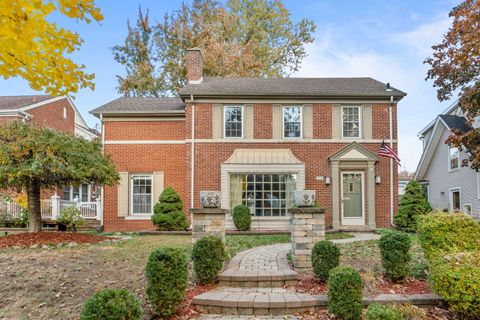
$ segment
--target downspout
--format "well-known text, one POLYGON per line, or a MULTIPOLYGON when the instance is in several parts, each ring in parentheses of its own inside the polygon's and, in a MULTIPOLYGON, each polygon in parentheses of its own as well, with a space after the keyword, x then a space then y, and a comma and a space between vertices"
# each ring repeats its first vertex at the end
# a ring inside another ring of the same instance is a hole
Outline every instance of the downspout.
MULTIPOLYGON (((105 152, 105 127, 103 119, 103 114, 100 114, 101 128, 101 143, 102 153, 104 156, 105 152)), ((101 214, 101 218, 100 220, 102 228, 104 225, 104 188, 102 185, 100 188, 100 196, 101 214)))
MULTIPOLYGON (((393 220, 394 208, 394 202, 393 198, 394 194, 393 187, 394 182, 393 171, 393 159, 391 158, 389 159, 390 163, 390 222, 392 226, 394 225, 393 220)), ((390 146, 393 150, 393 118, 392 114, 393 96, 390 96, 390 102, 388 106, 389 108, 389 130, 390 146)))
POLYGON ((194 188, 195 176, 194 178, 195 170, 195 107, 193 93, 190 98, 192 110, 191 123, 191 181, 190 190, 191 188, 190 195, 190 208, 194 208, 194 203, 195 205, 194 198, 194 188))

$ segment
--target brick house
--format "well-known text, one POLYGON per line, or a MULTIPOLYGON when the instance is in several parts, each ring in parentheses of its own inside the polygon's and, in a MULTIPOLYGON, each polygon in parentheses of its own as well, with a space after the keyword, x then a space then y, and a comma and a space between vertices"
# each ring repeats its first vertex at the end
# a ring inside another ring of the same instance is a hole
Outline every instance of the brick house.
MULTIPOLYGON (((171 186, 179 192, 186 208, 200 207, 199 192, 203 190, 220 190, 222 194, 222 207, 229 209, 238 204, 246 204, 252 212, 252 228, 260 230, 289 230, 289 218, 287 210, 293 205, 293 191, 298 190, 315 190, 318 203, 327 209, 326 220, 327 227, 338 229, 352 227, 370 229, 389 226, 398 201, 398 172, 388 158, 378 158, 376 154, 383 139, 397 150, 397 103, 407 94, 371 78, 219 78, 203 77, 203 59, 200 49, 192 49, 187 52, 187 85, 180 90, 175 98, 121 97, 90 112, 102 120, 102 137, 106 153, 112 156, 121 177, 118 187, 106 187, 104 191, 104 230, 137 230, 154 228, 150 219, 152 208, 164 186, 171 186)), ((227 215, 227 228, 234 228, 231 217, 227 215)))
MULTIPOLYGON (((33 123, 37 125, 59 131, 71 133, 89 140, 96 138, 100 135, 95 130, 91 130, 70 98, 66 96, 53 97, 49 95, 20 95, 18 96, 0 96, 0 124, 12 121, 23 121, 27 123, 33 123)), ((99 196, 95 186, 86 184, 77 187, 73 186, 57 191, 60 196, 66 200, 73 200, 75 197, 82 201, 90 201, 99 196)), ((46 190, 42 194, 42 198, 47 198, 55 192, 46 190)))

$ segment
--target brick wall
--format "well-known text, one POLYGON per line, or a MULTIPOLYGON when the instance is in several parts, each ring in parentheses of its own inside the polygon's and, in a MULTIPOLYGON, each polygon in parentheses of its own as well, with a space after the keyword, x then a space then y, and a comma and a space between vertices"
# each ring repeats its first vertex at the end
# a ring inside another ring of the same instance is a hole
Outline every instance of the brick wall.
POLYGON ((127 121, 106 121, 105 140, 181 140, 185 139, 185 120, 174 121, 127 121))
POLYGON ((41 106, 33 109, 27 110, 27 113, 31 114, 34 118, 30 121, 37 124, 37 125, 47 127, 59 131, 74 133, 75 123, 75 111, 66 98, 50 103, 41 106), (64 118, 64 107, 67 111, 67 119, 64 118))
POLYGON ((271 104, 255 104, 253 108, 254 112, 254 139, 272 139, 272 120, 273 112, 271 104))

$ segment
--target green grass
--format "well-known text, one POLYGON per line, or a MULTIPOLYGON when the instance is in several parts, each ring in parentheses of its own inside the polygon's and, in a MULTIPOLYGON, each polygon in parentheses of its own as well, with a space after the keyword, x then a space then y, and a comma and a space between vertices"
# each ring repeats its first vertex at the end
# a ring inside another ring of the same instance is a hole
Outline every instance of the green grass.
POLYGON ((290 237, 289 233, 284 235, 226 235, 226 251, 229 256, 232 257, 239 252, 254 247, 272 244, 279 243, 286 243, 290 242, 290 237))

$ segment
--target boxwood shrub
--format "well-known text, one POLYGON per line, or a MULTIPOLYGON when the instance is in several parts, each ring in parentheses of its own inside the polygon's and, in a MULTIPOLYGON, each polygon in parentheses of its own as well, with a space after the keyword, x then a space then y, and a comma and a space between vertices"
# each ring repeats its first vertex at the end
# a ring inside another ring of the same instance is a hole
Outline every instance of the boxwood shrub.
POLYGON ((153 209, 154 213, 151 218, 152 221, 156 226, 158 230, 167 231, 183 231, 188 228, 188 224, 183 211, 183 204, 181 199, 177 192, 171 187, 166 187, 163 191, 160 196, 158 201, 155 205, 153 209))
POLYGON ((379 244, 382 260, 382 264, 385 271, 385 276, 394 281, 402 280, 409 275, 409 264, 411 260, 411 256, 410 252, 411 244, 410 238, 406 233, 395 231, 383 233, 380 239, 379 244))
POLYGON ((362 298, 362 293, 363 283, 360 275, 356 270, 349 266, 339 266, 330 271, 328 282, 328 311, 343 320, 359 320, 361 316, 363 307, 362 298))
POLYGON ((429 284, 433 291, 445 300, 449 305, 452 310, 458 312, 467 318, 476 319, 480 319, 480 251, 475 252, 466 252, 453 254, 440 258, 430 264, 429 284))
POLYGON ((320 281, 325 282, 328 278, 329 272, 335 267, 339 266, 340 250, 337 246, 330 241, 324 240, 322 241, 316 242, 312 250, 312 262, 313 270, 316 276, 320 281))
POLYGON ((392 305, 387 305, 372 304, 368 308, 364 313, 363 319, 366 320, 405 320, 400 310, 396 306, 392 305))
POLYGON ((142 311, 140 303, 136 297, 126 289, 105 289, 98 292, 87 300, 84 305, 80 317, 81 320, 96 320, 100 319, 109 320, 138 320, 142 319, 142 311))
POLYGON ((233 221, 236 228, 241 231, 246 231, 250 230, 251 224, 251 215, 250 211, 248 207, 244 205, 238 205, 234 207, 233 212, 233 221))
POLYGON ((175 314, 185 296, 185 290, 188 285, 188 263, 186 255, 181 249, 175 248, 159 248, 152 252, 147 263, 146 270, 147 285, 146 290, 146 296, 151 305, 153 312, 157 315, 167 317, 175 314))
POLYGON ((198 240, 193 247, 192 256, 193 266, 197 282, 201 284, 209 283, 213 281, 221 270, 222 269, 225 257, 225 249, 222 240, 218 237, 212 235, 205 237, 198 240))
POLYGON ((480 250, 480 224, 470 217, 462 213, 452 213, 437 212, 419 217, 418 222, 418 229, 419 241, 428 260, 431 261, 437 257, 441 257, 449 254, 467 251, 476 251, 480 250))

